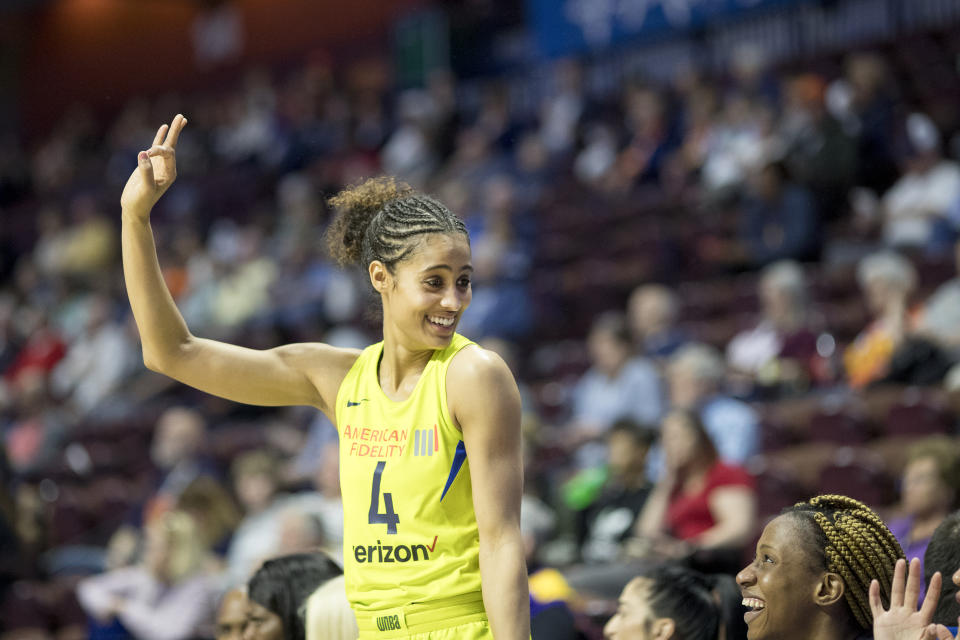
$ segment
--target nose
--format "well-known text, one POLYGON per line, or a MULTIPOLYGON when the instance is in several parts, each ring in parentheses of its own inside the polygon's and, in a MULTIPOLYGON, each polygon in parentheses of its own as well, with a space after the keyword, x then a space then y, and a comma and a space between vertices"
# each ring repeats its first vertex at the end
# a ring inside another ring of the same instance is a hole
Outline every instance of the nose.
POLYGON ((736 576, 736 581, 739 586, 745 587, 755 583, 756 577, 752 564, 749 564, 740 571, 736 576))
MULTIPOLYGON (((952 579, 953 579, 954 584, 960 587, 960 569, 958 569, 954 574, 952 579)), ((960 601, 960 596, 958 596, 958 601, 960 601)))
POLYGON ((461 309, 463 302, 460 293, 456 287, 448 287, 445 291, 441 301, 441 305, 445 310, 457 312, 461 309))

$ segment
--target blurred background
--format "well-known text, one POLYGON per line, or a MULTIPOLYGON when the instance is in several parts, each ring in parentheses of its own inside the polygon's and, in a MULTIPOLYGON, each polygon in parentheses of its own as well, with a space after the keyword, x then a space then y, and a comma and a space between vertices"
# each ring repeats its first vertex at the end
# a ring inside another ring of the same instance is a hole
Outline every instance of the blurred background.
MULTIPOLYGON (((637 564, 670 557, 706 571, 733 573, 748 560, 763 522, 793 502, 822 492, 854 495, 880 511, 908 549, 918 550, 960 497, 960 164, 960 4, 954 0, 350 0, 2 0, 0 15, 0 638, 86 638, 97 610, 89 577, 137 566, 166 575, 210 577, 184 638, 203 636, 219 590, 244 582, 263 557, 322 546, 336 554, 342 537, 335 428, 313 409, 249 407, 209 397, 145 370, 124 289, 119 257, 119 192, 158 127, 180 111, 191 121, 178 144, 178 181, 156 207, 152 219, 166 282, 194 333, 261 349, 300 340, 359 347, 381 339, 363 279, 330 264, 322 237, 330 215, 325 199, 362 178, 391 173, 438 197, 466 221, 475 261, 474 299, 459 331, 504 355, 515 371, 524 399, 525 471, 524 524, 535 605, 560 604, 576 637, 595 638, 637 564), (648 508, 647 496, 668 474, 707 489, 674 497, 666 511, 648 508), (738 496, 734 512, 717 512, 708 497, 718 487, 738 496), (179 530, 166 519, 172 511, 189 517, 179 530), (173 556, 193 558, 176 572, 168 567, 173 556)), ((149 618, 133 635, 152 638, 149 618)))

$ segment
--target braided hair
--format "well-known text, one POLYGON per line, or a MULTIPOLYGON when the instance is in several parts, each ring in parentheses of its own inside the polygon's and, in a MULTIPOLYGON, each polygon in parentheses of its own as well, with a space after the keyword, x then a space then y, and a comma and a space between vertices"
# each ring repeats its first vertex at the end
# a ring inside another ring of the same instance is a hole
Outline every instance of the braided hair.
POLYGON ((445 206, 430 196, 418 193, 410 186, 391 177, 380 177, 369 179, 345 189, 328 201, 337 213, 327 233, 328 246, 332 257, 342 266, 353 264, 365 267, 374 261, 381 261, 392 274, 395 265, 408 257, 416 247, 415 237, 432 233, 456 233, 469 235, 464 223, 445 206))
POLYGON ((871 580, 878 580, 884 605, 888 606, 895 563, 905 555, 898 541, 878 516, 869 507, 851 497, 830 494, 818 496, 785 509, 783 513, 794 515, 808 522, 825 569, 841 576, 845 585, 845 598, 853 616, 862 629, 872 629, 873 621, 868 594, 871 580))

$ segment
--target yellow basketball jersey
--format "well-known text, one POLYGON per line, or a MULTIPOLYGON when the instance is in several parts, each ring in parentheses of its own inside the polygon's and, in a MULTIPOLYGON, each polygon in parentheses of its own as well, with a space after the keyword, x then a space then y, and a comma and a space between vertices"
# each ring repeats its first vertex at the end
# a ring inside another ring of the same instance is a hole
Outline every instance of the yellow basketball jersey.
POLYGON ((411 395, 402 403, 388 399, 379 384, 378 369, 384 343, 366 347, 343 381, 338 392, 336 412, 340 444, 340 476, 344 509, 344 569, 348 599, 358 614, 480 591, 478 532, 472 500, 471 477, 461 432, 454 426, 447 406, 445 380, 450 360, 471 341, 456 334, 447 348, 435 351, 411 395))

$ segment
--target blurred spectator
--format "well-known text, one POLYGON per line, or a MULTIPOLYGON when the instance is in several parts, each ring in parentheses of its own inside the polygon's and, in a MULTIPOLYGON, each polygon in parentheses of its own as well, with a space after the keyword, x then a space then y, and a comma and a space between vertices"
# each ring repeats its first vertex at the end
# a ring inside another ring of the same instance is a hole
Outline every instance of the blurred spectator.
POLYGON ((923 558, 931 536, 942 521, 960 502, 960 448, 954 440, 946 436, 934 436, 915 443, 910 447, 901 483, 901 505, 902 517, 889 522, 889 529, 899 540, 907 558, 923 558))
POLYGON ((278 515, 280 511, 278 495, 279 487, 279 463, 271 452, 256 450, 244 454, 235 459, 230 470, 234 491, 243 512, 243 517, 233 536, 227 554, 229 582, 232 586, 246 581, 259 564, 266 558, 276 554, 280 536, 278 515))
POLYGON ((47 378, 40 369, 32 368, 21 371, 16 382, 10 389, 13 395, 13 409, 0 417, 0 428, 2 428, 3 444, 12 466, 18 473, 27 473, 41 468, 56 459, 62 452, 62 444, 69 431, 69 414, 59 406, 49 392, 47 378))
POLYGON ((686 557, 695 552, 707 550, 721 554, 728 553, 730 562, 739 562, 739 553, 754 533, 757 515, 756 493, 753 479, 743 468, 726 464, 721 461, 707 431, 696 414, 676 409, 666 416, 661 429, 665 463, 664 472, 646 502, 637 525, 637 533, 649 542, 651 551, 673 557, 686 557))
POLYGON ((3 382, 15 389, 20 382, 19 377, 25 373, 37 372, 45 377, 49 374, 66 354, 67 344, 59 333, 50 324, 48 315, 40 309, 28 306, 18 311, 15 321, 21 334, 27 338, 10 364, 3 372, 3 382))
POLYGON ((249 605, 246 592, 246 585, 232 589, 222 596, 216 615, 215 640, 242 640, 244 629, 246 625, 247 610, 249 605))
POLYGON ((823 78, 814 74, 802 74, 787 81, 780 129, 785 151, 784 161, 790 175, 802 185, 813 192, 819 213, 827 220, 834 220, 843 213, 849 189, 853 186, 857 167, 857 153, 855 140, 827 110, 825 103, 825 84, 823 78))
POLYGON ((900 255, 892 252, 882 252, 869 255, 860 262, 857 269, 857 279, 866 301, 866 305, 873 319, 844 352, 844 363, 849 384, 857 390, 886 376, 894 352, 914 323, 914 314, 908 307, 911 296, 916 286, 917 274, 912 264, 900 255))
POLYGON ((960 511, 955 511, 945 517, 933 533, 930 539, 923 557, 925 582, 929 585, 933 574, 939 571, 943 577, 942 588, 938 604, 933 616, 934 623, 950 626, 957 622, 960 617, 960 599, 957 594, 960 585, 956 579, 951 580, 951 576, 955 576, 960 569, 960 511))
POLYGON ((311 594, 329 580, 343 574, 338 565, 322 553, 300 553, 272 559, 265 562, 248 581, 249 610, 245 636, 261 640, 281 638, 285 640, 305 640, 306 632, 303 608, 311 594))
POLYGON ((276 546, 270 556, 285 555, 295 553, 320 551, 339 558, 342 551, 337 545, 331 545, 326 537, 323 523, 317 515, 308 512, 296 505, 281 503, 278 507, 276 514, 278 534, 276 546))
POLYGON ((762 266, 781 259, 808 260, 815 259, 821 248, 820 231, 816 204, 810 192, 805 188, 790 181, 783 163, 773 162, 751 175, 750 194, 744 205, 740 223, 740 240, 747 264, 754 266, 762 266))
POLYGON ((607 184, 608 189, 618 193, 628 191, 636 184, 658 182, 665 160, 678 145, 667 114, 668 107, 666 98, 656 87, 634 83, 626 88, 623 95, 624 119, 627 131, 628 144, 620 153, 607 184))
POLYGON ((761 319, 753 329, 743 331, 736 335, 727 346, 726 357, 732 376, 744 376, 750 386, 755 384, 767 387, 785 385, 801 390, 817 375, 813 360, 817 355, 817 337, 811 328, 810 304, 803 268, 795 262, 784 260, 770 265, 762 271, 758 289, 761 306, 761 319))
POLYGON ((174 407, 164 411, 157 422, 150 451, 151 459, 160 473, 156 491, 147 503, 144 514, 144 521, 147 522, 161 513, 172 508, 188 486, 203 475, 216 476, 215 470, 203 454, 203 447, 206 436, 206 426, 204 416, 196 410, 184 407, 174 407))
POLYGON ((654 429, 644 428, 630 420, 620 420, 613 425, 606 438, 608 455, 607 478, 596 499, 583 513, 582 555, 588 562, 613 562, 620 556, 620 544, 631 535, 639 515, 652 488, 646 473, 646 457, 656 437, 654 429))
POLYGON ((470 230, 474 271, 473 276, 473 298, 468 312, 463 316, 459 330, 464 334, 473 338, 495 337, 514 340, 524 337, 530 330, 532 322, 531 307, 529 303, 528 276, 530 268, 529 252, 519 234, 524 223, 516 208, 514 184, 510 177, 497 176, 484 182, 484 211, 481 218, 467 223, 470 230))
POLYGON ((918 323, 918 333, 931 338, 941 346, 950 351, 955 357, 960 355, 960 239, 954 245, 954 257, 958 276, 940 285, 923 306, 918 323))
POLYGON ((145 639, 183 639, 211 635, 218 581, 204 569, 206 550, 191 518, 183 513, 170 510, 146 527, 146 543, 142 564, 120 569, 81 581, 77 589, 78 600, 91 618, 90 638, 135 637, 145 639))
POLYGON ((675 293, 665 285, 649 284, 635 288, 629 298, 627 311, 634 344, 639 355, 657 360, 669 357, 690 338, 677 326, 679 310, 679 301, 675 293))
MULTIPOLYGON (((597 317, 587 338, 592 366, 578 381, 573 392, 573 414, 571 423, 566 427, 569 441, 576 444, 586 442, 603 436, 617 419, 631 418, 641 423, 656 423, 663 412, 663 399, 661 385, 657 372, 649 361, 631 355, 632 349, 625 318, 622 314, 610 312, 597 317)), ((583 460, 587 466, 596 466, 600 459, 583 460)))
POLYGON ((282 501, 284 507, 294 507, 298 510, 315 518, 321 523, 325 542, 333 548, 338 548, 343 539, 343 506, 340 487, 339 468, 339 448, 337 442, 328 442, 322 449, 318 458, 315 462, 313 477, 313 491, 299 492, 282 501))
POLYGON ((761 170, 765 164, 771 160, 775 152, 773 136, 775 118, 769 109, 742 93, 732 93, 725 98, 722 112, 711 118, 709 133, 703 142, 702 161, 702 183, 709 199, 726 200, 738 194, 750 176, 761 170))
POLYGON ((879 193, 886 191, 894 182, 898 174, 891 134, 895 129, 896 103, 892 94, 889 69, 881 56, 874 53, 856 52, 847 57, 845 64, 845 80, 849 93, 848 113, 852 118, 858 140, 858 176, 857 183, 879 193))
POLYGON ((102 211, 94 198, 85 194, 74 198, 71 203, 70 224, 64 224, 57 214, 51 213, 36 255, 38 265, 46 274, 68 276, 93 284, 113 266, 118 247, 118 239, 113 226, 102 211))
POLYGON ((192 517, 197 525, 198 533, 207 547, 218 553, 223 553, 240 520, 240 513, 229 492, 216 480, 209 476, 201 475, 188 485, 178 498, 176 505, 177 510, 183 511, 192 517))
POLYGON ((327 581, 309 596, 306 603, 306 640, 354 640, 359 637, 359 632, 354 614, 346 598, 345 589, 345 579, 340 575, 327 581))
POLYGON ((60 396, 66 396, 71 406, 81 415, 90 411, 118 386, 123 379, 131 370, 135 362, 135 350, 123 326, 111 318, 112 302, 105 294, 96 294, 88 304, 87 317, 83 333, 71 342, 65 358, 59 362, 51 377, 53 391, 60 396))
POLYGON ((937 239, 932 236, 945 217, 948 209, 960 196, 960 166, 942 157, 940 134, 933 122, 925 114, 912 113, 906 119, 906 135, 909 149, 902 161, 904 173, 883 197, 883 239, 889 246, 924 248, 937 239))
POLYGON ((758 451, 759 427, 757 414, 749 405, 723 394, 721 387, 725 379, 724 362, 715 349, 704 344, 690 343, 676 352, 670 360, 668 366, 668 379, 671 408, 695 412, 703 422, 721 460, 730 464, 741 464, 758 451))
POLYGON ((555 87, 552 93, 544 97, 541 108, 541 119, 540 136, 543 146, 552 154, 562 154, 568 152, 576 142, 577 126, 586 109, 583 85, 583 71, 580 61, 573 59, 564 59, 555 63, 553 76, 555 87))

